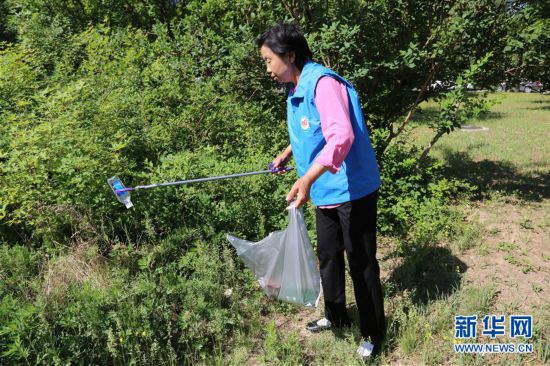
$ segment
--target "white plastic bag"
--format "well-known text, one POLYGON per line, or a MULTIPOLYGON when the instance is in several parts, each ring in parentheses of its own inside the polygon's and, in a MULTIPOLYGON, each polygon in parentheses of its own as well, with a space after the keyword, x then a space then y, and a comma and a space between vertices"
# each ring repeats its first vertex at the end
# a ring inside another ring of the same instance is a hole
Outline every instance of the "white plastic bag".
POLYGON ((317 306, 320 294, 320 276, 315 255, 309 240, 301 209, 290 206, 289 211, 289 224, 286 230, 274 232, 262 240, 256 243, 237 238, 228 233, 227 238, 248 267, 253 270, 261 286, 267 295, 283 301, 310 306, 317 306))

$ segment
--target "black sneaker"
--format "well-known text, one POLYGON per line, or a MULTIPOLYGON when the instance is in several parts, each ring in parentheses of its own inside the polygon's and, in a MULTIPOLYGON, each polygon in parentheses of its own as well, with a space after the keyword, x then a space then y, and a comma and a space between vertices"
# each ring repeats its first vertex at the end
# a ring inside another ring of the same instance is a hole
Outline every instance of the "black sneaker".
POLYGON ((306 328, 310 331, 315 333, 320 331, 327 330, 332 328, 332 324, 329 320, 325 318, 321 318, 321 319, 308 323, 306 328))

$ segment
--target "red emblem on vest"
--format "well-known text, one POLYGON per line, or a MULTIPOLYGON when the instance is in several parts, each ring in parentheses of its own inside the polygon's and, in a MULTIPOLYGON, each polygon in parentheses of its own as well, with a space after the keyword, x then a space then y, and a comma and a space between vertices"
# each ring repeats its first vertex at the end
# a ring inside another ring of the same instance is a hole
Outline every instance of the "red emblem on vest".
POLYGON ((306 117, 302 117, 301 122, 301 127, 304 131, 305 130, 309 129, 309 122, 307 118, 306 117))

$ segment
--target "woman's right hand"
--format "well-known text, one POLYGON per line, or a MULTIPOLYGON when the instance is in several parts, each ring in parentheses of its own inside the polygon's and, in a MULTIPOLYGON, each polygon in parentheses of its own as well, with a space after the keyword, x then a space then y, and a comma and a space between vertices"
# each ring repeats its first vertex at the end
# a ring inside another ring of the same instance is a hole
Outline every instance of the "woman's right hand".
POLYGON ((283 154, 279 154, 272 162, 272 164, 273 168, 278 169, 282 169, 278 172, 275 174, 283 174, 287 171, 281 168, 284 168, 289 160, 288 157, 283 154))
POLYGON ((292 152, 291 145, 289 145, 286 149, 273 160, 272 163, 273 168, 282 170, 276 173, 279 174, 283 174, 287 172, 281 168, 284 168, 290 159, 292 152))

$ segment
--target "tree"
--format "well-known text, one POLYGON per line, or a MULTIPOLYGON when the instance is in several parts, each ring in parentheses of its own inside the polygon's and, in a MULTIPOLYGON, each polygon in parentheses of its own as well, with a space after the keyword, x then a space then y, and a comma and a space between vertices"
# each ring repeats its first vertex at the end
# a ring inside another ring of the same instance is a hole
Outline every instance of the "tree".
POLYGON ((503 64, 503 80, 513 85, 518 83, 522 80, 541 81, 545 89, 550 88, 550 2, 541 0, 533 0, 529 1, 508 1, 507 35, 504 48, 505 58, 503 64))
POLYGON ((0 42, 4 41, 5 42, 14 42, 15 38, 15 30, 11 20, 12 16, 10 9, 12 9, 8 1, 10 0, 0 0, 0 42))

